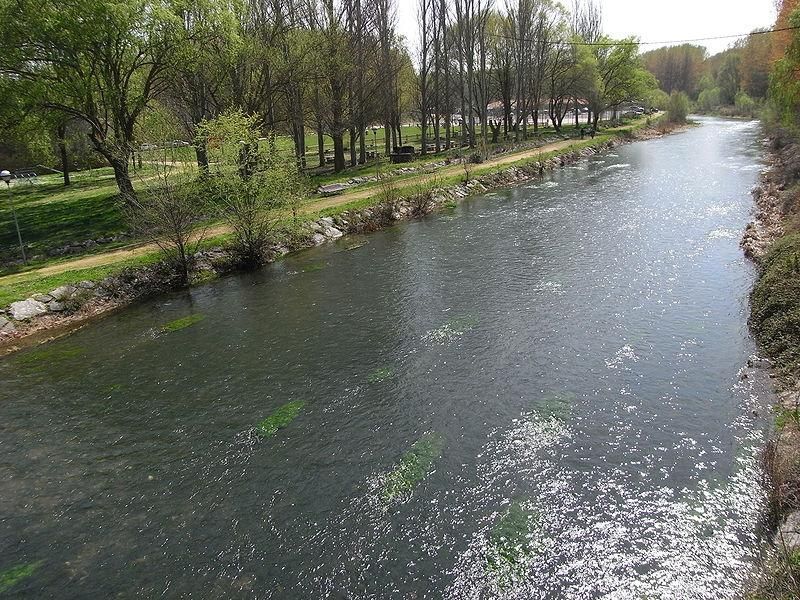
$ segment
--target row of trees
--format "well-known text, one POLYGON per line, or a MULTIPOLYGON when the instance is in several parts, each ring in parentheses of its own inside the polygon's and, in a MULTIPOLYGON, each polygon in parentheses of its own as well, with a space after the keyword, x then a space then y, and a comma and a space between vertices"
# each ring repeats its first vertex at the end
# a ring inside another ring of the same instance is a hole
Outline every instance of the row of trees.
POLYGON ((5 24, 0 44, 0 118, 23 136, 46 129, 57 142, 66 173, 69 133, 78 134, 112 167, 122 196, 130 201, 136 198, 129 171, 133 152, 142 144, 164 133, 147 128, 153 111, 167 115, 180 138, 193 140, 200 170, 207 173, 210 139, 201 135, 203 123, 233 109, 258 118, 262 136, 291 135, 297 166, 306 168, 306 134, 317 133, 319 164, 324 164, 323 139, 332 139, 335 171, 367 160, 368 129, 378 126, 384 129, 385 153, 403 144, 402 120, 410 118, 422 123, 424 153, 431 139, 437 150, 450 145, 458 118, 462 143, 483 148, 502 133, 520 139, 539 127, 543 110, 556 128, 561 128, 569 112, 580 104, 588 105, 595 125, 602 111, 639 97, 654 81, 640 65, 636 40, 611 41, 602 34, 600 10, 593 0, 574 0, 571 12, 552 0, 508 0, 502 7, 491 0, 419 0, 419 46, 411 51, 396 31, 396 0, 63 0, 0 0, 0 20, 5 24), (502 104, 503 121, 489 119, 492 102, 502 104))
POLYGON ((751 99, 764 99, 767 95, 776 39, 775 35, 761 30, 756 30, 752 34, 737 42, 731 48, 710 57, 705 47, 689 44, 660 48, 644 53, 642 59, 645 66, 656 78, 662 90, 668 92, 679 91, 696 101, 701 110, 710 111, 719 107, 746 103, 751 99))
POLYGON ((497 142, 501 130, 505 137, 512 133, 516 140, 525 139, 530 125, 536 132, 543 115, 559 131, 570 112, 580 105, 589 109, 595 127, 602 112, 625 101, 639 98, 655 83, 638 61, 638 46, 634 39, 615 41, 603 36, 600 7, 596 2, 575 0, 569 12, 559 3, 548 0, 512 0, 499 9, 489 0, 420 0, 418 16, 420 43, 417 56, 418 103, 424 148, 430 135, 438 151, 442 143, 442 127, 445 147, 451 142, 451 114, 461 115, 463 144, 485 148, 489 141, 497 142), (489 120, 489 106, 493 101, 502 106, 502 120, 489 120))
POLYGON ((800 71, 800 0, 782 0, 779 5, 778 18, 776 24, 776 29, 796 28, 791 31, 785 31, 776 35, 772 47, 773 69, 770 82, 770 106, 773 111, 773 118, 782 126, 796 133, 800 130, 800 79, 798 75, 800 71))

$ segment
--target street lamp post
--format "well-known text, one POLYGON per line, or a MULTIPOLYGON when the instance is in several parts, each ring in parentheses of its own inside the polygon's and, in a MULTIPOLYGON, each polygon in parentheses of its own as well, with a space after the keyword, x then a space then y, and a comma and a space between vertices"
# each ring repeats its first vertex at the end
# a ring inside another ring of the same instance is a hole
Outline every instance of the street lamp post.
POLYGON ((9 195, 9 200, 18 238, 20 248, 24 264, 27 264, 27 259, 19 225, 13 201, 13 195, 10 189, 10 183, 12 176, 8 170, 2 170, 0 173, 0 179, 6 183, 9 195))

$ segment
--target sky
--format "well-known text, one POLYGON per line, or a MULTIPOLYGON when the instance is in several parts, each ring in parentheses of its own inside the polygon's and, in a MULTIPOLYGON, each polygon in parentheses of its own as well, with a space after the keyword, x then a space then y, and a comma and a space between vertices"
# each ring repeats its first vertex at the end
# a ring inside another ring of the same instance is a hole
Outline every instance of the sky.
MULTIPOLYGON (((757 28, 771 28, 775 19, 774 0, 600 0, 603 13, 604 32, 616 39, 636 34, 642 42, 657 42, 723 36, 745 33, 757 28)), ((398 0, 398 30, 415 46, 418 35, 418 20, 416 15, 418 0, 398 0)), ((711 55, 722 51, 736 40, 729 39, 695 42, 707 47, 711 55)), ((664 44, 643 46, 642 51, 652 49, 664 44)), ((495 0, 495 6, 504 6, 506 0, 495 0)))

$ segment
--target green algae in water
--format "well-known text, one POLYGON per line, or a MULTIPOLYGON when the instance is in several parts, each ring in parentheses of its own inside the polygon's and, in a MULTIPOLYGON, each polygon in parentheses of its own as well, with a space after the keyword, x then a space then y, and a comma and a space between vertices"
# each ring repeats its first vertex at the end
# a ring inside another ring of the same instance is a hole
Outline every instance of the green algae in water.
POLYGON ((394 370, 389 367, 383 367, 375 370, 370 373, 367 378, 368 383, 379 383, 384 381, 394 376, 394 370))
POLYGON ((307 273, 319 271, 324 269, 327 267, 327 263, 322 262, 318 263, 312 263, 304 267, 301 271, 303 273, 307 273))
POLYGON ((458 334, 462 334, 476 327, 479 323, 478 318, 472 315, 463 315, 465 316, 456 317, 449 320, 446 324, 452 331, 458 334))
POLYGON ((401 459, 397 467, 387 476, 383 491, 383 498, 388 502, 409 492, 429 474, 435 461, 440 457, 444 444, 443 437, 435 433, 427 433, 414 443, 401 459))
POLYGON ((535 410, 542 418, 554 418, 563 421, 569 419, 572 413, 572 406, 578 397, 572 392, 548 392, 535 402, 535 410))
POLYGON ((41 564, 41 561, 38 562, 20 565, 1 572, 0 573, 0 593, 4 593, 23 580, 28 578, 34 574, 41 564))
POLYGON ((281 429, 289 425, 298 415, 306 403, 299 400, 290 402, 280 407, 271 415, 258 424, 257 429, 264 437, 271 437, 281 429))
POLYGON ((194 325, 205 319, 205 316, 201 314, 192 314, 170 322, 161 327, 160 332, 163 333, 168 333, 178 331, 194 325))
POLYGON ((81 347, 71 346, 72 347, 54 346, 46 345, 33 349, 22 354, 17 357, 17 362, 22 365, 30 367, 35 366, 41 366, 47 363, 57 363, 77 358, 85 354, 85 349, 81 347))
POLYGON ((541 516, 528 502, 513 502, 500 519, 491 533, 487 550, 487 570, 496 576, 499 585, 505 586, 525 577, 530 560, 540 549, 541 516))
POLYGON ((349 237, 342 238, 338 245, 344 250, 347 251, 358 249, 368 244, 370 242, 364 237, 351 237, 347 236, 349 237))

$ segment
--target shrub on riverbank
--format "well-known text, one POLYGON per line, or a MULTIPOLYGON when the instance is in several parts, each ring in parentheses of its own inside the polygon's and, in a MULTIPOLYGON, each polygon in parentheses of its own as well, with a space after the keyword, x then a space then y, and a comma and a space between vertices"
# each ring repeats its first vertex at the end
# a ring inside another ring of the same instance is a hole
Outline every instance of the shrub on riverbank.
POLYGON ((686 123, 687 118, 690 108, 690 101, 687 95, 682 92, 673 91, 670 97, 667 109, 668 119, 669 122, 675 124, 681 124, 686 123))
POLYGON ((800 371, 800 234, 792 234, 776 242, 764 260, 762 273, 753 291, 751 300, 752 306, 751 323, 758 340, 768 355, 776 361, 781 373, 795 382, 800 371))

